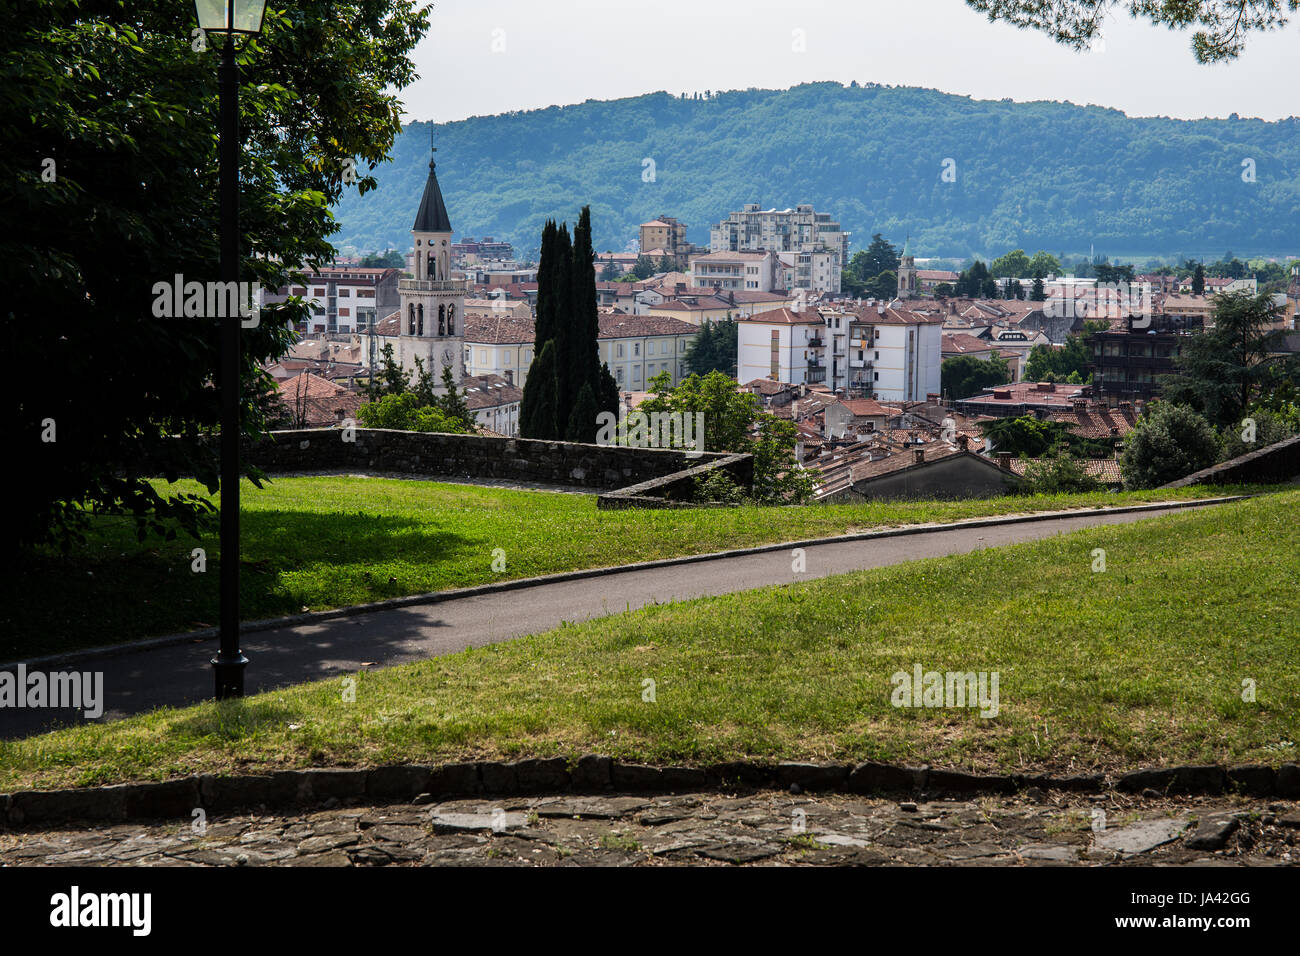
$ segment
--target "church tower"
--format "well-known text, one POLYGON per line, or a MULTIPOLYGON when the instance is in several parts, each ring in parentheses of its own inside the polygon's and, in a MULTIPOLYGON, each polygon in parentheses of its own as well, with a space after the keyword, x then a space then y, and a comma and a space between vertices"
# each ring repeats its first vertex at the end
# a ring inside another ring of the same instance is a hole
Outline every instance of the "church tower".
POLYGON ((910 236, 905 242, 900 258, 900 263, 897 275, 898 292, 897 297, 901 299, 915 298, 917 291, 917 278, 914 258, 910 251, 910 236))
POLYGON ((428 177, 412 230, 414 250, 414 278, 399 281, 401 320, 398 361, 408 373, 414 374, 417 356, 440 388, 443 368, 451 367, 453 381, 459 383, 464 377, 463 344, 464 301, 468 286, 467 281, 450 279, 450 264, 452 229, 436 175, 434 161, 431 156, 428 177))

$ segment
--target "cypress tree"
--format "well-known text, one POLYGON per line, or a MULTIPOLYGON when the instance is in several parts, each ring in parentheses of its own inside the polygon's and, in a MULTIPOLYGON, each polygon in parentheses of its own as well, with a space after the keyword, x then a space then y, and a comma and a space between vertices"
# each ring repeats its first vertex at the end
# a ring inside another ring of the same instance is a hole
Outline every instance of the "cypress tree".
MULTIPOLYGON (((559 226, 554 241, 554 270, 551 275, 553 312, 551 336, 556 348, 555 371, 559 408, 571 409, 582 383, 574 377, 575 355, 580 349, 582 335, 577 320, 573 265, 573 248, 567 224, 559 226)), ((567 414, 561 416, 560 429, 564 428, 567 418, 567 414)))
POLYGON ((615 379, 606 363, 602 363, 600 375, 598 379, 599 388, 597 394, 600 410, 612 413, 617 415, 619 411, 619 390, 615 379))
POLYGON ((594 444, 597 436, 597 417, 599 410, 595 393, 590 383, 584 383, 572 407, 572 411, 568 418, 565 436, 566 441, 594 444))
POLYGON ((524 438, 554 440, 561 438, 557 424, 558 401, 555 358, 556 354, 554 341, 548 341, 534 360, 526 381, 520 413, 520 430, 524 438))
POLYGON ((573 247, 574 293, 580 337, 573 359, 572 371, 577 390, 584 384, 591 385, 593 397, 600 394, 599 320, 592 239, 590 206, 584 206, 575 230, 573 247))

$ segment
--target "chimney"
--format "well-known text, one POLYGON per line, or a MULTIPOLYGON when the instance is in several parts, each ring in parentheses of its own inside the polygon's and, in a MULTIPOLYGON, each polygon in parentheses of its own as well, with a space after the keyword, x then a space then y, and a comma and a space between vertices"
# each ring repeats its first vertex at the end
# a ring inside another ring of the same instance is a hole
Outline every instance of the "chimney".
POLYGON ((918 465, 923 463, 924 461, 925 452, 923 448, 917 448, 913 450, 913 463, 918 465))
POLYGON ((1084 414, 1086 407, 1086 399, 1076 398, 1071 400, 1072 411, 1076 414, 1084 414))
POLYGON ((967 435, 961 434, 956 436, 957 446, 963 451, 968 450, 969 439, 967 435))
POLYGON ((998 452, 997 454, 998 468, 1005 470, 1010 470, 1012 456, 1010 452, 998 452))
POLYGON ((512 369, 508 369, 504 371, 504 375, 507 385, 513 386, 513 377, 514 373, 512 369))

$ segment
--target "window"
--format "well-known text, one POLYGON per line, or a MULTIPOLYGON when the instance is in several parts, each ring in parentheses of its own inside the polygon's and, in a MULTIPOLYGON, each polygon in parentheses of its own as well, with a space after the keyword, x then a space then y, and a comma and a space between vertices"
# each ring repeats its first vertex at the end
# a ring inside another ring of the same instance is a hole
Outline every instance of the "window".
POLYGON ((619 384, 622 384, 624 379, 624 369, 620 366, 616 371, 616 379, 619 384))
POLYGON ((878 371, 873 373, 873 380, 878 382, 879 378, 879 373, 878 371))
POLYGON ((618 358, 622 358, 624 355, 624 345, 620 343, 616 348, 616 354, 618 358))
POLYGON ((633 344, 633 357, 640 357, 641 354, 640 349, 640 343, 638 342, 633 344))
POLYGON ((654 342, 652 341, 647 342, 646 354, 651 355, 655 353, 654 342))
POLYGON ((504 354, 504 359, 503 361, 504 365, 509 366, 511 363, 511 355, 509 351, 505 351, 504 354))
POLYGON ((326 290, 323 288, 313 288, 313 296, 323 296, 326 294, 326 290))
POLYGON ((338 311, 339 316, 344 317, 348 317, 350 314, 350 309, 345 307, 346 308, 340 308, 338 311))
POLYGON ((338 292, 339 297, 350 297, 351 293, 349 288, 341 288, 338 292))
POLYGON ((479 349, 479 363, 484 366, 487 362, 487 353, 486 349, 479 349))

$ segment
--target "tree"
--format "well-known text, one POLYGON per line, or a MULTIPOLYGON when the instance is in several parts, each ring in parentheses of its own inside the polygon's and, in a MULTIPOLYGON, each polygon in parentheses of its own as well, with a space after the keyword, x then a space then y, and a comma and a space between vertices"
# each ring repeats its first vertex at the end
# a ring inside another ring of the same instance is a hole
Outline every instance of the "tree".
POLYGON ((1220 452, 1219 441, 1211 425, 1193 409, 1161 400, 1149 404, 1129 435, 1121 460, 1125 489, 1132 490, 1159 487, 1217 463, 1220 452))
POLYGON ((888 300, 895 298, 898 294, 898 278, 896 273, 892 271, 883 271, 866 283, 865 290, 867 295, 873 298, 888 300))
POLYGON ((933 292, 935 298, 940 299, 951 297, 955 294, 954 286, 946 282, 940 282, 934 287, 933 292))
POLYGON ((1057 257, 1039 249, 1030 260, 1028 275, 1036 277, 1045 277, 1049 275, 1059 276, 1064 269, 1057 257))
POLYGON ((738 322, 734 317, 715 321, 706 319, 686 349, 685 363, 688 371, 695 374, 704 375, 712 371, 718 371, 733 377, 737 373, 738 322))
POLYGON ((405 258, 402 253, 395 249, 388 249, 381 253, 367 255, 362 257, 361 266, 365 268, 388 268, 405 269, 405 258))
POLYGON ((460 434, 473 433, 474 428, 461 419, 449 416, 440 408, 420 404, 414 392, 408 392, 387 394, 372 402, 361 405, 357 414, 359 422, 366 427, 425 432, 438 432, 460 434))
POLYGON ((637 280, 644 280, 649 278, 656 273, 656 264, 654 260, 647 255, 642 254, 638 256, 636 263, 631 271, 637 280))
POLYGON ((1300 0, 1100 0, 966 0, 970 7, 987 15, 991 21, 1004 20, 1018 27, 1042 30, 1057 41, 1078 50, 1086 49, 1099 37, 1108 11, 1116 7, 1127 8, 1133 17, 1144 17, 1154 24, 1180 30, 1193 25, 1198 28, 1193 36, 1192 50, 1198 63, 1208 63, 1235 58, 1240 54, 1250 32, 1272 30, 1287 23, 1286 9, 1300 10, 1300 0))
POLYGON ((591 383, 583 384, 568 418, 565 436, 565 441, 595 444, 598 430, 597 418, 600 410, 591 383))
POLYGON ((601 272, 600 277, 600 281, 617 281, 620 277, 619 269, 615 262, 611 259, 606 262, 601 272))
POLYGON ((556 371, 556 350, 554 340, 548 340, 537 354, 529 371, 520 408, 519 423, 521 437, 548 440, 557 440, 561 438, 557 425, 558 405, 558 391, 556 371))
POLYGON ((1087 342, 1089 336, 1109 327, 1106 321, 1090 320, 1085 323, 1084 333, 1077 335, 1068 335, 1065 345, 1059 348, 1042 344, 1034 346, 1031 350, 1026 363, 1025 378, 1030 381, 1065 382, 1074 374, 1081 383, 1089 376, 1088 367, 1092 358, 1087 342))
POLYGON ((1008 284, 1007 293, 1010 298, 1014 298, 1018 300, 1024 300, 1026 297, 1025 289, 1019 279, 1014 279, 1008 284))
POLYGON ((1031 494, 1076 494, 1097 491, 1100 483, 1088 474, 1084 462, 1071 454, 1063 446, 1057 446, 1039 461, 1030 463, 1025 468, 1020 492, 1031 494))
POLYGON ((1009 452, 1014 455, 1031 458, 1040 457, 1059 446, 1069 444, 1069 429, 1065 423, 1042 420, 1031 414, 1012 418, 1002 418, 980 424, 982 436, 991 441, 998 452, 1009 452))
POLYGON ((899 252, 896 247, 883 238, 882 233, 875 233, 867 248, 855 254, 852 260, 853 269, 861 280, 867 281, 886 271, 896 273, 901 263, 899 252))
POLYGON ((1244 420, 1224 430, 1222 460, 1229 460, 1289 438, 1297 432, 1297 427, 1283 415, 1262 406, 1250 408, 1244 420))
POLYGON ((957 356, 943 360, 941 367, 941 388, 944 395, 953 400, 961 400, 977 394, 985 388, 1010 382, 1011 374, 1006 360, 996 353, 988 360, 969 355, 957 356))
POLYGON ((1282 308, 1275 305, 1268 293, 1252 294, 1242 292, 1215 296, 1214 327, 1187 338, 1175 363, 1176 374, 1159 377, 1163 398, 1170 403, 1184 404, 1203 414, 1217 427, 1228 427, 1240 421, 1255 395, 1278 380, 1292 380, 1294 366, 1277 356, 1285 331, 1269 328, 1282 308))
MULTIPOLYGON (((214 510, 204 498, 155 487, 152 478, 195 478, 211 492, 219 486, 217 446, 220 328, 234 317, 157 314, 155 283, 216 281, 220 275, 216 116, 220 35, 208 33, 206 55, 193 50, 194 7, 169 0, 139 0, 130 4, 51 1, 2 5, 0 20, 10 63, 0 104, 0 176, 6 184, 5 228, 0 236, 0 267, 10 299, 5 327, 8 343, 27 360, 17 364, 9 385, 10 424, 24 466, 11 474, 10 494, 23 505, 10 517, 10 540, 23 547, 43 542, 72 546, 92 511, 132 516, 139 534, 199 533, 214 510)), ((339 226, 329 211, 348 188, 343 172, 351 160, 358 194, 375 187, 367 168, 386 159, 401 127, 401 92, 415 77, 409 55, 428 27, 428 10, 405 0, 363 4, 353 2, 302 7, 297 24, 280 8, 267 10, 261 36, 240 42, 242 280, 278 289, 309 265, 325 265, 337 254, 329 239, 339 226)), ((251 438, 266 427, 254 384, 258 368, 288 351, 294 323, 308 314, 300 297, 262 310, 256 326, 242 329, 242 431, 251 438)))
POLYGON ((1132 265, 1115 266, 1103 263, 1095 267, 1096 277, 1100 283, 1113 284, 1125 284, 1134 282, 1134 271, 1132 265))
POLYGON ((1029 300, 1040 302, 1047 300, 1047 296, 1042 275, 1038 274, 1034 278, 1031 291, 1029 295, 1029 300))
POLYGON ((1032 266, 1031 261, 1022 249, 1016 249, 992 261, 990 272, 993 277, 998 278, 1008 277, 1015 278, 1027 277, 1031 274, 1032 266))
POLYGON ((638 411, 649 413, 661 412, 702 415, 704 428, 703 450, 753 454, 753 499, 761 503, 778 504, 800 503, 810 499, 814 485, 812 476, 801 468, 793 455, 798 432, 793 423, 763 412, 756 396, 741 389, 735 379, 716 371, 703 376, 691 375, 674 389, 669 387, 670 377, 666 371, 654 377, 649 384, 654 394, 638 407, 638 411))
POLYGON ((1204 294, 1205 286, 1205 269, 1203 265, 1198 263, 1195 268, 1192 283, 1192 290, 1193 294, 1199 296, 1204 294))

